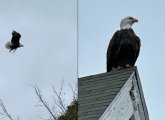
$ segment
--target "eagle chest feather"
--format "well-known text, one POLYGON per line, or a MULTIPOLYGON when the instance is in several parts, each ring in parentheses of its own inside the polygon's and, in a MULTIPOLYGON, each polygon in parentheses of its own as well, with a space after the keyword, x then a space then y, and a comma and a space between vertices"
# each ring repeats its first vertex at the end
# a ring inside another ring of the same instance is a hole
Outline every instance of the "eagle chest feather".
POLYGON ((120 37, 121 41, 120 42, 120 46, 131 47, 137 50, 138 48, 138 46, 139 42, 137 37, 132 29, 127 29, 129 30, 125 29, 123 30, 122 30, 120 35, 122 35, 120 37))

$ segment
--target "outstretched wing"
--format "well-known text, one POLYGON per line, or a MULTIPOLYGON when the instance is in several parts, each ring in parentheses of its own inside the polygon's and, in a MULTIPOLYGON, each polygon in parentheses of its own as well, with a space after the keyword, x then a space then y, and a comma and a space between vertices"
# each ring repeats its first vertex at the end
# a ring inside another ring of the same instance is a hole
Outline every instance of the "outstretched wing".
POLYGON ((118 30, 118 32, 117 30, 110 41, 107 51, 107 72, 111 71, 111 70, 114 65, 116 58, 116 53, 119 47, 120 39, 121 39, 120 30, 118 30))
POLYGON ((18 32, 14 31, 12 33, 12 37, 11 42, 14 44, 19 44, 19 39, 20 41, 21 36, 18 32))

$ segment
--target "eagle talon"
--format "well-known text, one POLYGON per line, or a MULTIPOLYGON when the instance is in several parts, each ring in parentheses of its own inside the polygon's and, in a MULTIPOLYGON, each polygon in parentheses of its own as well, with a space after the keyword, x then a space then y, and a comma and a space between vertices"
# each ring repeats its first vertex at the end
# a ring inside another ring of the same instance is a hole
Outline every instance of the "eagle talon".
POLYGON ((125 67, 128 68, 130 68, 132 66, 128 64, 127 63, 125 67))

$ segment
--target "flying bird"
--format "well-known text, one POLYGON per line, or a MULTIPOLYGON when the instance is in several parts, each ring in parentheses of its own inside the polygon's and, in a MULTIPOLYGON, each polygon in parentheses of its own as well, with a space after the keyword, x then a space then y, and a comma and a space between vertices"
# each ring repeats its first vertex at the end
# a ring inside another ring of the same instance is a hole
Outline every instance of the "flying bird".
POLYGON ((133 28, 132 30, 132 26, 135 22, 139 22, 137 21, 139 20, 133 17, 128 16, 121 20, 120 25, 120 30, 117 30, 114 34, 110 41, 107 51, 107 72, 111 71, 113 69, 117 69, 129 67, 134 66, 137 59, 140 51, 140 47, 141 43, 140 42, 140 38, 135 34, 133 28))
POLYGON ((11 43, 9 40, 6 44, 5 47, 10 50, 9 51, 10 53, 13 49, 14 53, 16 49, 20 47, 23 47, 23 45, 19 43, 21 42, 19 42, 21 37, 20 33, 19 33, 15 31, 13 31, 12 34, 11 43))

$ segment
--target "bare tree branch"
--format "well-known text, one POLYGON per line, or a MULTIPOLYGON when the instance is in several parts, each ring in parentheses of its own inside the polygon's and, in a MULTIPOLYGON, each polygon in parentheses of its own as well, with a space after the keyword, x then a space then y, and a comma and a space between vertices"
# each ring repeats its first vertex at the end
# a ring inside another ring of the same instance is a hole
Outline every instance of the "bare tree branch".
POLYGON ((77 90, 78 92, 77 87, 77 83, 74 91, 73 87, 72 87, 70 83, 69 86, 71 88, 73 95, 73 101, 76 100, 77 100, 77 90))
MULTIPOLYGON (((8 112, 2 100, 0 98, 0 105, 2 109, 3 113, 1 111, 1 115, 5 116, 3 117, 7 117, 11 120, 14 120, 8 112)), ((18 118, 16 119, 18 120, 18 118)))
POLYGON ((64 114, 66 112, 66 108, 64 104, 64 102, 61 96, 63 88, 63 84, 62 83, 61 88, 59 93, 59 95, 52 84, 53 91, 55 94, 57 98, 57 101, 54 97, 54 101, 55 103, 62 111, 64 114))
POLYGON ((64 84, 64 80, 63 78, 62 83, 60 89, 59 96, 61 96, 63 89, 64 84))
POLYGON ((54 120, 58 120, 57 119, 50 108, 46 101, 44 100, 42 96, 41 91, 35 83, 35 86, 32 87, 34 88, 36 95, 37 95, 39 100, 48 111, 51 115, 54 120))
MULTIPOLYGON (((74 108, 76 112, 77 110, 77 88, 76 86, 75 91, 71 85, 70 86, 71 89, 73 94, 73 101, 70 106, 66 106, 64 103, 63 92, 64 81, 63 79, 61 86, 60 85, 60 90, 58 93, 57 91, 53 85, 52 86, 53 91, 54 95, 53 94, 54 106, 53 104, 51 108, 46 101, 44 99, 42 95, 41 91, 36 84, 33 87, 37 96, 39 101, 42 105, 38 105, 38 106, 42 106, 46 108, 49 113, 49 115, 50 115, 48 119, 45 119, 41 118, 39 119, 46 120, 73 120, 74 116, 75 116, 78 114, 73 110, 74 108)), ((76 116, 75 119, 77 120, 76 116)))

